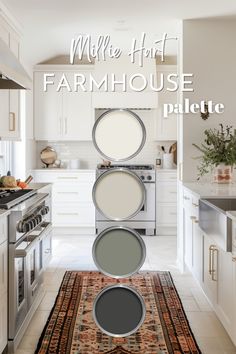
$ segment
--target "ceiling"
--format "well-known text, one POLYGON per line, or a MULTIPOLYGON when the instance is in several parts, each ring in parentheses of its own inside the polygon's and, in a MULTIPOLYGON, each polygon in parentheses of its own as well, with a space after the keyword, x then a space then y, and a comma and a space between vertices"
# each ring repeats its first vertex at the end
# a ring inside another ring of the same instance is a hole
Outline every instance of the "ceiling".
MULTIPOLYGON (((57 55, 69 53, 71 39, 81 34, 91 34, 94 39, 99 35, 110 34, 112 44, 120 47, 124 50, 130 49, 131 42, 133 37, 139 39, 142 32, 147 32, 147 37, 146 46, 152 45, 154 41, 161 38, 164 32, 171 36, 178 36, 179 30, 179 20, 183 19, 207 17, 229 16, 236 15, 236 0, 230 0, 219 1, 211 0, 138 0, 101 0, 97 1, 66 0, 1 0, 4 4, 12 13, 17 19, 23 27, 24 37, 22 49, 22 56, 28 67, 41 62, 57 55)), ((167 53, 175 54, 177 50, 177 46, 176 41, 170 41, 167 48, 167 53)))

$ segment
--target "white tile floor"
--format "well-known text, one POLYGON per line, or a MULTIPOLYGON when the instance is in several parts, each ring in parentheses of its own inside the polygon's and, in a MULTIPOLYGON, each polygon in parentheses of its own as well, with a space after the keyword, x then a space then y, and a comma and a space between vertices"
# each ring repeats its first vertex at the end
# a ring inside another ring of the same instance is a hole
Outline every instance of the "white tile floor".
MULTIPOLYGON (((219 321, 209 305, 201 290, 190 274, 182 274, 179 272, 175 262, 176 258, 176 238, 167 236, 163 237, 149 237, 145 236, 144 239, 147 249, 147 257, 142 270, 169 270, 173 277, 194 334, 203 354, 231 354, 236 353, 236 349, 219 321)), ((91 252, 92 246, 95 236, 54 236, 53 241, 53 258, 45 275, 45 279, 46 293, 27 330, 17 350, 17 354, 30 354, 34 352, 38 339, 51 310, 65 271, 70 269, 77 270, 91 270, 96 269, 92 257, 91 252)))

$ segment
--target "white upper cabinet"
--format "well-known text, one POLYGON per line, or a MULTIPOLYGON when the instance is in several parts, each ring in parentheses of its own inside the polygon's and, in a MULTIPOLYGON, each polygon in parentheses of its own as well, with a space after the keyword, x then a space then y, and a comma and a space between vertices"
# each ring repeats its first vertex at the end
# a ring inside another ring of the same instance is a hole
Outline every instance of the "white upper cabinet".
POLYGON ((160 84, 160 77, 163 73, 164 81, 165 85, 163 90, 158 93, 158 107, 156 121, 156 127, 155 136, 156 134, 155 140, 160 141, 177 140, 177 120, 178 116, 174 113, 169 114, 168 117, 164 117, 164 113, 163 110, 164 104, 177 104, 177 91, 173 92, 167 91, 167 87, 172 87, 172 84, 167 84, 167 79, 168 75, 177 73, 177 65, 157 65, 157 80, 160 84))
MULTIPOLYGON (((20 140, 20 90, 0 90, 0 101, 1 105, 0 110, 0 138, 4 140, 20 140)), ((20 47, 20 37, 0 15, 0 38, 8 45, 15 56, 19 59, 20 47)))
MULTIPOLYGON (((44 72, 34 72, 34 109, 35 131, 35 140, 60 140, 62 137, 62 114, 63 116, 62 107, 62 92, 57 92, 55 86, 48 85, 47 92, 43 92, 43 84, 44 72)), ((55 80, 59 79, 62 73, 55 73, 55 80)))
MULTIPOLYGON (((34 109, 35 131, 35 140, 63 140, 68 141, 72 140, 77 141, 88 141, 92 139, 91 134, 94 121, 94 115, 91 100, 92 100, 90 92, 70 92, 64 88, 57 92, 57 85, 63 74, 63 72, 55 72, 55 76, 53 79, 56 85, 48 85, 46 93, 44 92, 43 85, 44 75, 44 71, 36 71, 34 74, 34 109)), ((71 84, 73 80, 73 72, 65 72, 67 79, 71 84)), ((50 72, 54 72, 53 67, 50 72)))

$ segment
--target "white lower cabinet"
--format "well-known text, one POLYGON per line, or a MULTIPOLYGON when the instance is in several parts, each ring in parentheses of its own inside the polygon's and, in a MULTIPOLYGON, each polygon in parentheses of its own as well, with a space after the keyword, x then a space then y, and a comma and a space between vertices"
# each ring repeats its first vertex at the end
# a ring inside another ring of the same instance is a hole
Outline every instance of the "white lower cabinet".
POLYGON ((7 327, 8 329, 8 320, 7 316, 8 302, 7 296, 8 288, 8 252, 7 229, 7 216, 2 216, 0 219, 0 300, 0 354, 4 350, 7 344, 8 338, 7 327))
POLYGON ((199 211, 198 202, 198 198, 187 189, 184 189, 183 197, 184 213, 183 211, 184 221, 184 260, 187 267, 198 281, 208 299, 216 313, 235 345, 236 345, 236 259, 231 252, 225 252, 207 235, 200 229, 198 222, 198 215, 199 211))
POLYGON ((157 235, 176 235, 177 221, 177 174, 175 170, 172 171, 168 170, 157 170, 156 173, 156 231, 157 235))
POLYGON ((95 228, 95 208, 92 199, 92 190, 95 180, 95 171, 82 170, 73 171, 67 170, 35 170, 33 173, 35 182, 52 183, 52 222, 54 227, 66 228, 70 227, 77 228, 95 228))
POLYGON ((7 292, 1 297, 0 306, 0 353, 2 353, 5 348, 7 344, 8 339, 7 326, 8 328, 7 315, 8 317, 7 310, 7 292))

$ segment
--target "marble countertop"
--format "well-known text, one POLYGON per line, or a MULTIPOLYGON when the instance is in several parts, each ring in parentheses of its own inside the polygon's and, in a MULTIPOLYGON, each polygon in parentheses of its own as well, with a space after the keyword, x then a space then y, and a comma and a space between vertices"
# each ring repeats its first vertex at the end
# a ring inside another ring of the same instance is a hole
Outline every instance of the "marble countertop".
POLYGON ((231 198, 236 198, 236 183, 228 184, 205 183, 198 182, 187 182, 183 183, 183 186, 188 189, 198 197, 201 198, 231 198))

